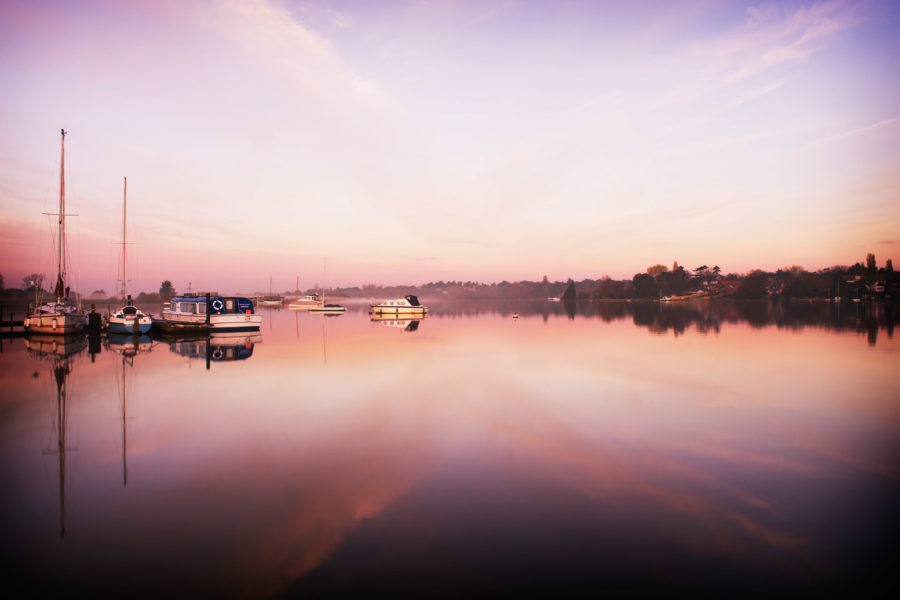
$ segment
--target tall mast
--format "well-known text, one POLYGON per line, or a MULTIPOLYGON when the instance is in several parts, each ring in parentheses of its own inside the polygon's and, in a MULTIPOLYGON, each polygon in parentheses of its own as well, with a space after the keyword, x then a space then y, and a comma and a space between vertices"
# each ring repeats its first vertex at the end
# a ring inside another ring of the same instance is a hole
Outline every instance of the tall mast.
POLYGON ((122 237, 123 253, 122 260, 123 264, 122 269, 122 301, 125 302, 126 296, 126 284, 127 286, 126 268, 127 264, 126 259, 126 225, 127 203, 127 177, 124 177, 123 204, 123 224, 122 237))
POLYGON ((66 131, 61 129, 62 142, 61 147, 60 193, 60 203, 58 219, 58 226, 59 230, 58 239, 58 276, 56 290, 57 303, 59 302, 64 294, 65 258, 64 250, 65 246, 65 212, 64 208, 65 196, 64 163, 64 146, 66 131))

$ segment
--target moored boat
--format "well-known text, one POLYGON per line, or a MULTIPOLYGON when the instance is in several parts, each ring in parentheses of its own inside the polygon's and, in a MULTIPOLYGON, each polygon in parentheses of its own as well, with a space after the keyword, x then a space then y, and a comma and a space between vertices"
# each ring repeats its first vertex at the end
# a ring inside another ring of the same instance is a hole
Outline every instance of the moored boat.
POLYGON ((269 294, 258 299, 259 306, 275 307, 276 306, 280 307, 283 303, 283 298, 279 295, 272 293, 272 277, 270 276, 269 294))
POLYGON ((314 313, 330 315, 338 315, 346 312, 346 307, 335 304, 320 304, 307 309, 309 313, 314 313))
POLYGON ((164 331, 258 331, 263 317, 255 312, 252 301, 246 297, 188 294, 184 295, 173 297, 168 307, 163 309, 159 320, 154 319, 154 324, 164 331))
POLYGON ((108 333, 129 334, 144 334, 150 331, 153 323, 152 318, 133 305, 129 295, 125 306, 121 307, 108 318, 107 329, 108 333))
POLYGON ((413 295, 406 295, 405 297, 394 300, 388 300, 376 305, 370 305, 370 310, 372 314, 379 315, 426 315, 428 310, 425 306, 421 305, 417 297, 413 295))
POLYGON ((67 261, 67 246, 65 220, 66 215, 65 210, 64 146, 66 131, 61 129, 62 140, 61 148, 60 193, 58 221, 57 249, 58 253, 57 268, 57 277, 54 293, 55 300, 38 305, 23 321, 23 325, 26 331, 31 332, 62 335, 80 332, 84 330, 87 324, 87 316, 79 306, 70 298, 69 287, 65 284, 67 261))
POLYGON ((149 332, 152 325, 152 318, 133 305, 131 298, 126 292, 127 285, 126 266, 126 251, 127 247, 126 236, 127 194, 127 178, 124 178, 123 201, 122 256, 122 286, 121 291, 122 297, 125 301, 125 305, 120 308, 107 318, 107 331, 111 333, 127 333, 140 334, 149 332))
POLYGON ((288 309, 299 310, 308 310, 315 307, 320 306, 321 303, 317 294, 311 294, 304 297, 298 297, 291 300, 288 305, 288 309))

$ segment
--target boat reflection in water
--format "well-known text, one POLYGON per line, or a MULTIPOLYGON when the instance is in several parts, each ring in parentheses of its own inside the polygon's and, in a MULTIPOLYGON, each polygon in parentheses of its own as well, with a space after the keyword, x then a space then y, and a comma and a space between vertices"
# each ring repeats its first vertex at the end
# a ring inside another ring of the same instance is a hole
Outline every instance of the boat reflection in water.
POLYGON ((66 492, 65 473, 66 473, 66 452, 73 450, 66 443, 67 410, 67 380, 72 370, 74 358, 85 350, 87 343, 84 334, 58 336, 50 334, 29 334, 25 340, 26 351, 33 358, 45 362, 49 366, 56 393, 55 435, 51 437, 51 440, 47 447, 42 450, 45 455, 57 454, 59 475, 60 537, 66 537, 66 525, 65 525, 65 492, 66 492), (52 437, 57 438, 54 445, 52 437))
POLYGON ((152 349, 152 338, 148 335, 139 335, 139 336, 124 334, 115 334, 111 333, 107 335, 107 349, 111 351, 120 353, 124 356, 133 356, 139 353, 148 352, 152 349))
POLYGON ((29 333, 25 340, 26 351, 34 358, 52 360, 66 358, 76 355, 86 347, 87 343, 84 333, 79 333, 71 335, 62 335, 29 333))
POLYGON ((211 362, 224 362, 246 360, 252 356, 254 345, 262 342, 262 336, 258 333, 233 332, 229 333, 223 332, 208 336, 196 336, 167 339, 170 351, 176 354, 190 358, 197 358, 206 360, 208 369, 211 362))
POLYGON ((128 368, 133 370, 135 357, 142 353, 149 353, 152 349, 152 339, 147 335, 108 334, 107 339, 107 350, 121 354, 121 371, 116 373, 116 383, 121 399, 122 437, 122 463, 123 487, 127 486, 128 473, 127 462, 127 397, 130 382, 133 386, 134 377, 129 382, 128 373, 128 368))
POLYGON ((418 331, 419 323, 427 317, 425 315, 417 316, 406 316, 403 318, 397 318, 396 316, 380 314, 372 314, 370 317, 371 322, 380 324, 386 327, 396 328, 406 332, 413 332, 418 331))

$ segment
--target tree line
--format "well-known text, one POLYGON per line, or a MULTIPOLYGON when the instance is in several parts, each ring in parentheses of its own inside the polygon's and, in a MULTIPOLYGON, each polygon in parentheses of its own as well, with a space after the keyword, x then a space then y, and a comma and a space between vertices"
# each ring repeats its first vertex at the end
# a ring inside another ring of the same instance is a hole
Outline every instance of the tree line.
MULTIPOLYGON (((471 281, 440 281, 417 285, 388 286, 373 284, 358 286, 329 288, 325 294, 330 298, 390 299, 412 294, 429 299, 465 300, 469 299, 536 300, 558 299, 568 301, 616 299, 651 299, 693 296, 716 298, 729 297, 744 299, 759 299, 767 297, 792 298, 862 298, 900 295, 900 279, 894 271, 891 258, 879 268, 874 254, 869 253, 864 260, 849 266, 838 265, 810 272, 797 264, 771 272, 755 269, 745 274, 730 273, 724 274, 718 265, 701 265, 690 270, 674 261, 672 268, 656 263, 630 279, 616 280, 606 276, 596 279, 550 281, 546 275, 539 281, 505 281, 490 283, 471 281)), ((5 290, 0 274, 0 291, 6 297, 33 298, 36 291, 41 291, 44 277, 36 273, 25 276, 21 290, 5 290)), ((157 292, 142 292, 133 298, 139 302, 166 301, 177 293, 171 281, 165 279, 157 292)), ((88 297, 97 301, 110 300, 102 290, 96 290, 88 297)), ((316 293, 317 289, 310 289, 299 294, 316 293)))

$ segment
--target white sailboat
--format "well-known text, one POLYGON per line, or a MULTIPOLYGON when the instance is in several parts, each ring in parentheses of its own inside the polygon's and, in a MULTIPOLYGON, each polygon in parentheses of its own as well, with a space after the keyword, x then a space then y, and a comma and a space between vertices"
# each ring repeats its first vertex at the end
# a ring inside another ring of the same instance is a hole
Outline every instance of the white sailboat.
POLYGON ((346 312, 346 308, 340 305, 326 303, 324 290, 325 270, 325 266, 327 263, 327 258, 323 266, 323 288, 319 290, 321 291, 319 304, 308 309, 309 312, 334 316, 342 314, 346 312))
POLYGON ((296 310, 307 310, 317 306, 320 304, 318 295, 315 293, 301 297, 299 287, 299 277, 298 275, 295 290, 296 297, 289 302, 289 309, 296 310))
POLYGON ((61 129, 62 140, 61 151, 60 189, 59 213, 50 213, 58 217, 58 264, 57 277, 54 293, 55 299, 36 307, 24 320, 23 324, 27 332, 33 332, 63 335, 83 331, 87 323, 87 316, 83 311, 69 296, 69 288, 65 283, 67 275, 67 261, 65 223, 65 209, 64 146, 66 131, 61 129))
POLYGON ((283 300, 281 296, 276 294, 273 294, 272 289, 272 277, 270 274, 269 294, 265 296, 260 299, 259 304, 263 306, 271 306, 269 307, 279 306, 279 307, 283 304, 283 300))
POLYGON ((126 250, 127 246, 126 237, 127 191, 127 177, 124 178, 123 207, 122 252, 122 283, 121 294, 125 304, 108 318, 107 329, 109 333, 131 333, 138 334, 150 332, 152 321, 150 316, 145 314, 132 304, 131 297, 126 294, 127 277, 126 272, 126 250))

